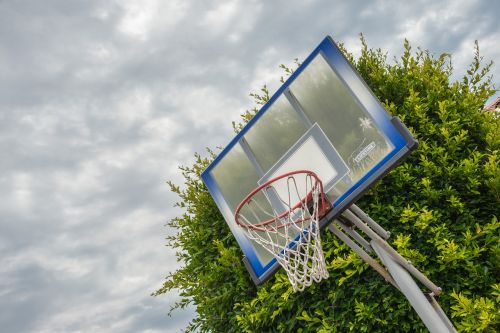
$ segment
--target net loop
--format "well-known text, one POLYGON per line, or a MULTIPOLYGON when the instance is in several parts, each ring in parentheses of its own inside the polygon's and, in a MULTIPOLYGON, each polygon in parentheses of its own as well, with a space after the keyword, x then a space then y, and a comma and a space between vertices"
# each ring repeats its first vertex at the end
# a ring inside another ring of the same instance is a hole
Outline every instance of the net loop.
POLYGON ((321 244, 319 221, 331 207, 324 193, 322 182, 314 172, 306 170, 299 170, 280 175, 264 183, 247 195, 237 208, 235 214, 235 221, 246 233, 249 238, 275 257, 278 263, 284 268, 295 291, 302 291, 313 283, 329 277, 321 244))

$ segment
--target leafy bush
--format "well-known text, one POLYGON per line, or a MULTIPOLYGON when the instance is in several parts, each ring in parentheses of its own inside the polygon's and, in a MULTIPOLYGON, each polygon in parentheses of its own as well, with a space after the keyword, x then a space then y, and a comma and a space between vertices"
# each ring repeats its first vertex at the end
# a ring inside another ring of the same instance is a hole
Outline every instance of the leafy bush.
MULTIPOLYGON (((439 302, 459 331, 495 332, 500 324, 500 225, 498 219, 500 196, 500 130, 498 116, 481 111, 486 99, 494 93, 489 73, 492 63, 483 66, 477 43, 472 63, 461 81, 451 82, 452 67, 451 56, 446 53, 436 57, 426 50, 412 51, 409 43, 405 40, 403 56, 391 63, 380 49, 369 49, 362 37, 362 51, 358 60, 344 50, 346 55, 390 113, 399 116, 419 141, 421 145, 404 163, 392 171, 359 201, 358 205, 393 234, 390 243, 433 281, 444 288, 439 302)), ((312 286, 302 293, 294 293, 283 271, 278 272, 271 280, 259 287, 254 287, 242 262, 242 253, 199 176, 216 154, 211 150, 206 157, 196 154, 194 165, 180 168, 185 179, 183 188, 169 182, 171 190, 180 196, 179 205, 185 213, 169 222, 169 226, 178 229, 178 234, 168 238, 168 244, 179 250, 177 257, 184 266, 168 275, 163 286, 155 296, 177 288, 183 298, 174 308, 182 308, 191 303, 196 306, 197 316, 188 327, 188 331, 221 332, 426 332, 424 326, 405 298, 329 232, 322 237, 330 278, 312 286)), ((268 100, 269 94, 265 86, 261 92, 252 95, 258 107, 268 100)), ((244 124, 256 112, 256 107, 241 116, 244 124)), ((233 124, 237 132, 242 124, 233 124)), ((288 74, 293 70, 283 66, 288 74)))

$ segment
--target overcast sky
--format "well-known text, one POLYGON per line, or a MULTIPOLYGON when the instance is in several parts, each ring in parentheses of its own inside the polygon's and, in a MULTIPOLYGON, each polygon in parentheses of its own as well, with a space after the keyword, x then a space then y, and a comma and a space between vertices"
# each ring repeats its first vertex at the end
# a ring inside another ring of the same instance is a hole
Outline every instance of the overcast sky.
MULTIPOLYGON (((303 59, 328 33, 355 53, 359 52, 358 34, 363 31, 370 45, 388 51, 390 57, 400 54, 404 38, 435 53, 452 52, 457 77, 463 74, 473 55, 473 40, 478 39, 485 59, 500 61, 500 1, 424 1, 408 4, 404 1, 166 1, 154 0, 78 1, 2 0, 0 4, 0 256, 0 329, 4 332, 179 332, 195 314, 193 308, 174 312, 171 318, 165 314, 178 297, 174 293, 154 298, 149 294, 161 286, 164 276, 177 267, 174 250, 165 247, 165 235, 175 232, 164 227, 165 222, 180 213, 173 205, 177 198, 168 191, 165 181, 183 182, 177 166, 193 163, 193 152, 204 152, 204 148, 225 145, 232 137, 231 121, 251 105, 248 94, 267 82, 273 91, 278 87, 279 63, 291 64, 294 58, 303 59)), ((493 69, 497 88, 500 82, 499 68, 497 64, 493 69)))

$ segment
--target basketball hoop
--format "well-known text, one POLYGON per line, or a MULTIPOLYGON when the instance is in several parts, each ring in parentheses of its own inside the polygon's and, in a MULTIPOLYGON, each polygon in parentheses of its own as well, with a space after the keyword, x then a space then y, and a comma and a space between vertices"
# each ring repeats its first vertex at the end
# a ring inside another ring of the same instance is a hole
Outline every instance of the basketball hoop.
POLYGON ((324 193, 322 183, 315 173, 307 170, 300 170, 283 174, 270 180, 259 186, 244 198, 235 211, 235 220, 238 225, 245 230, 248 237, 274 256, 280 265, 284 268, 295 291, 302 291, 313 283, 328 277, 324 255, 322 250, 320 236, 319 219, 324 216, 331 206, 324 193))

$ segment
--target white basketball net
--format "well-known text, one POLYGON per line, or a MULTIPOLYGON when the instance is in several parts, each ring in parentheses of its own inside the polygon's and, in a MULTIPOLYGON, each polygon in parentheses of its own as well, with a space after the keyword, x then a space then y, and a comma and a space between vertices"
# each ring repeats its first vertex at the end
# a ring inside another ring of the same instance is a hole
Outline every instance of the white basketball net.
POLYGON ((245 230, 249 238, 259 244, 276 258, 279 264, 284 268, 295 291, 302 291, 313 283, 329 277, 321 245, 319 224, 320 212, 325 208, 321 182, 314 173, 298 172, 275 180, 255 193, 247 200, 242 203, 237 211, 236 219, 239 225, 245 230))

